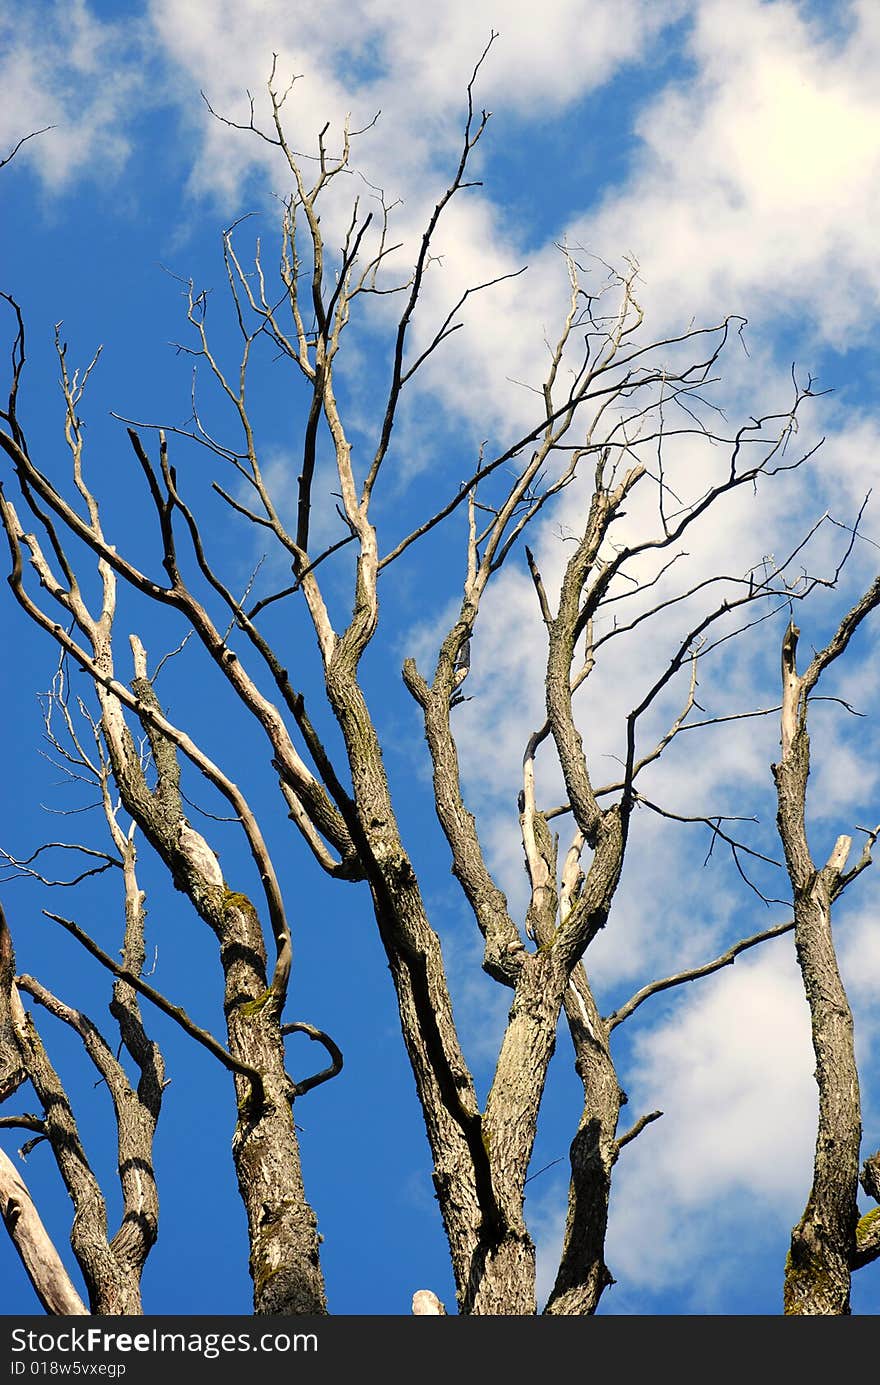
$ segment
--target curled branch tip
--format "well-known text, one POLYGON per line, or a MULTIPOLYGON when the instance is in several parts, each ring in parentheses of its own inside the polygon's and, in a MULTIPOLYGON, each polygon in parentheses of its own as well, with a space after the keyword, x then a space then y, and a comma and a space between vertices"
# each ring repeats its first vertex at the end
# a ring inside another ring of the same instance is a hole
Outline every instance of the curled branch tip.
POLYGON ((311 1040, 321 1042, 331 1057, 331 1065, 312 1076, 295 1083, 295 1095, 300 1096, 338 1075, 343 1066, 343 1055, 336 1043, 323 1031, 305 1022, 293 1022, 283 1025, 281 1031, 282 1036, 300 1032, 307 1034, 311 1040))

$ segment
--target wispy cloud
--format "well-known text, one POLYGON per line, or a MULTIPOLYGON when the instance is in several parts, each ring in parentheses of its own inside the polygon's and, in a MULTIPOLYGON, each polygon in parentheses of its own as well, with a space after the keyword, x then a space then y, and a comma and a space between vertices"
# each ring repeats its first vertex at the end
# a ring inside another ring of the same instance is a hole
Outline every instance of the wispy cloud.
POLYGON ((679 1001, 668 1016, 636 1036, 629 1109, 634 1115, 660 1107, 665 1114, 624 1151, 617 1169, 609 1235, 609 1262, 632 1287, 656 1293, 686 1279, 696 1281, 713 1252, 713 1241, 735 1198, 741 1238, 745 1226, 767 1219, 784 1229, 798 1216, 809 1184, 816 1102, 807 1012, 791 948, 784 942, 771 945, 756 959, 742 961, 679 1001))
POLYGON ((51 194, 63 191, 79 180, 95 183, 113 183, 131 152, 131 124, 155 98, 146 76, 150 66, 145 21, 102 21, 93 14, 86 0, 40 0, 34 4, 0 12, 0 80, 4 93, 0 122, 0 145, 4 153, 24 135, 47 126, 54 127, 22 149, 21 159, 30 162, 51 194))
MULTIPOLYGON (((502 105, 533 129, 600 89, 628 64, 643 63, 646 95, 619 116, 631 122, 634 152, 623 182, 605 190, 600 203, 568 208, 569 242, 606 259, 630 252, 641 262, 641 299, 657 336, 735 311, 751 318, 750 351, 731 355, 723 398, 732 421, 789 399, 791 355, 826 358, 871 338, 880 290, 875 228, 880 216, 880 14, 871 0, 853 0, 833 31, 790 0, 739 0, 734 26, 726 0, 593 0, 586 23, 582 0, 506 1, 498 40, 480 76, 477 106, 502 105), (664 29, 680 46, 678 73, 660 88, 653 78, 664 29)), ((143 82, 145 54, 162 67, 161 98, 174 107, 192 151, 189 196, 236 208, 244 192, 266 203, 290 181, 277 149, 216 122, 197 98, 202 87, 218 111, 247 123, 250 90, 265 121, 265 82, 273 51, 281 74, 301 74, 286 104, 294 147, 311 155, 323 123, 366 125, 381 106, 383 119, 358 148, 356 166, 392 200, 405 264, 460 147, 465 85, 495 21, 494 6, 462 0, 434 9, 379 0, 314 3, 151 0, 144 23, 105 23, 78 1, 20 7, 2 18, 0 140, 8 147, 31 128, 55 123, 51 138, 30 141, 26 154, 52 194, 82 179, 109 180, 125 167, 155 89, 143 82)), ((629 1023, 636 1035, 625 1076, 634 1115, 660 1105, 667 1114, 623 1152, 616 1174, 608 1261, 644 1300, 700 1270, 703 1311, 722 1300, 716 1245, 791 1226, 808 1186, 816 1108, 808 1020, 789 938, 629 1023)), ((564 314, 568 284, 560 253, 548 236, 514 219, 487 187, 471 189, 442 222, 413 337, 423 346, 464 289, 530 264, 528 273, 468 302, 467 325, 425 371, 421 388, 471 436, 509 438, 534 422, 534 395, 546 365, 546 343, 564 314)), ((517 908, 525 902, 515 807, 524 739, 543 720, 542 626, 529 576, 511 569, 490 588, 475 636, 467 702, 455 714, 468 790, 494 866, 517 908)), ((641 810, 634 831, 634 867, 588 960, 597 985, 608 993, 710 956, 724 940, 754 931, 736 880, 695 869, 706 848, 675 838, 641 810)), ((842 402, 824 401, 804 423, 804 450, 824 417, 828 441, 797 505, 780 485, 734 498, 723 520, 688 534, 689 582, 722 570, 733 576, 787 546, 826 509, 850 522, 877 467, 880 421, 872 403, 850 390, 842 402)), ((769 768, 779 733, 772 717, 680 740, 648 783, 667 806, 716 813, 772 802, 769 768)), ((610 644, 581 704, 594 777, 615 777, 621 753, 621 719, 673 648, 693 606, 627 644, 610 644)), ((877 776, 840 721, 818 709, 812 794, 821 833, 852 830, 875 794, 877 776)), ((778 630, 769 626, 763 645, 704 666, 699 697, 713 712, 774 705, 778 691, 778 630)), ((872 1044, 880 960, 874 914, 868 907, 848 917, 840 933, 843 964, 859 1011, 861 1044, 872 1044)), ((495 1050, 505 996, 487 1012, 484 985, 468 981, 478 953, 453 937, 449 960, 463 1026, 480 1062, 495 1050)), ((558 587, 569 536, 583 523, 585 492, 572 486, 558 512, 535 529, 534 546, 549 591, 558 587)), ((563 1215, 559 1187, 530 1200, 545 1292, 563 1215)), ((670 479, 695 494, 723 457, 682 441, 670 456, 670 479)), ((427 429, 416 399, 402 436, 400 477, 424 476, 427 429)), ((847 537, 826 525, 810 553, 811 570, 831 571, 847 537)), ((867 703, 876 679, 857 656, 847 662, 844 697, 867 703)), ((643 730, 646 746, 665 731, 687 691, 678 683, 643 730)), ((633 496, 626 522, 632 534, 655 520, 646 485, 633 496)), ((328 209, 328 234, 355 190, 369 199, 371 188, 355 175, 328 209)), ((826 638, 839 596, 828 593, 804 642, 826 638)), ((852 553, 851 582, 876 568, 876 550, 860 541, 852 553)), ((411 642, 427 667, 438 624, 425 620, 411 642)), ((558 776, 540 762, 543 802, 562 794, 558 776)), ((267 461, 271 478, 289 486, 280 453, 267 461)), ((370 392, 365 386, 355 405, 367 429, 370 392)), ((591 287, 601 285, 606 269, 595 259, 591 287)), ((870 509, 864 533, 880 542, 870 509)), ((458 470, 438 479, 454 491, 458 470)))

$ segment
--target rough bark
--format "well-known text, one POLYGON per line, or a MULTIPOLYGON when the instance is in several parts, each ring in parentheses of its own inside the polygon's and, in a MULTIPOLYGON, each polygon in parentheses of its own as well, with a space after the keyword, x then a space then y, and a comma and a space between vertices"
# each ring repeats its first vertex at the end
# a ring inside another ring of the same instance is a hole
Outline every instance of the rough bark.
POLYGON ((474 1084, 458 1043, 439 940, 428 920, 412 864, 402 844, 391 801, 377 736, 354 674, 356 662, 344 647, 335 654, 328 676, 328 691, 346 742, 351 768, 357 832, 372 895, 375 915, 395 987, 404 1041, 416 1084, 434 1159, 434 1183, 450 1246, 460 1303, 468 1299, 483 1225, 496 1237, 497 1210, 474 1084))
POLYGON ((109 1239, 106 1202, 87 1158, 68 1096, 44 1048, 30 1016, 26 1016, 19 1037, 30 1080, 44 1110, 46 1131, 61 1174, 75 1208, 70 1241, 86 1282, 91 1313, 103 1315, 141 1314, 140 1269, 128 1255, 118 1259, 109 1239))
POLYGON ((294 1085, 286 1071, 278 997, 268 984, 265 943, 259 917, 249 897, 227 887, 218 860, 206 841, 186 820, 180 795, 176 748, 147 718, 159 706, 151 686, 143 679, 134 680, 158 772, 155 792, 148 788, 118 705, 111 694, 103 697, 104 723, 115 778, 124 804, 218 940, 224 976, 224 1006, 230 1055, 239 1063, 260 1073, 263 1091, 258 1095, 246 1075, 235 1074, 238 1117, 231 1145, 239 1189, 247 1213, 255 1313, 290 1315, 326 1312, 316 1219, 305 1197, 293 1113, 294 1085))
MULTIPOLYGON (((141 1314, 140 1279, 146 1257, 155 1239, 158 1210, 151 1161, 152 1118, 130 1086, 124 1072, 90 1019, 63 1003, 28 976, 12 982, 5 1002, 21 1064, 43 1108, 43 1128, 75 1210, 69 1240, 86 1282, 92 1314, 141 1314), (123 1208, 123 1219, 116 1236, 109 1240, 106 1203, 83 1146, 69 1097, 50 1059, 31 1016, 25 1012, 19 992, 20 987, 78 1032, 92 1061, 111 1092, 117 1116, 123 1208)), ((13 952, 5 917, 0 910, 0 933, 6 934, 3 950, 11 960, 13 952)))
POLYGON ((850 1279, 856 1240, 861 1113, 852 1015, 838 966, 832 930, 832 903, 847 882, 844 873, 852 839, 841 835, 825 867, 816 869, 808 844, 805 817, 811 751, 807 731, 807 697, 828 661, 835 642, 817 654, 803 678, 797 675, 796 654, 799 631, 792 621, 782 646, 782 678, 781 759, 773 767, 778 803, 777 823, 793 891, 796 952, 810 1013, 818 1098, 818 1117, 812 1185, 804 1212, 792 1233, 784 1280, 784 1313, 791 1315, 844 1315, 850 1312, 850 1279))
POLYGON ((619 1112, 626 1095, 620 1089, 610 1049, 608 1023, 599 1015, 584 968, 577 966, 565 995, 565 1010, 575 1052, 575 1066, 584 1088, 584 1103, 577 1130, 569 1151, 571 1175, 562 1252, 556 1279, 543 1312, 549 1315, 579 1315, 595 1313, 604 1289, 614 1282, 604 1256, 613 1167, 618 1157, 616 1134, 619 1112))

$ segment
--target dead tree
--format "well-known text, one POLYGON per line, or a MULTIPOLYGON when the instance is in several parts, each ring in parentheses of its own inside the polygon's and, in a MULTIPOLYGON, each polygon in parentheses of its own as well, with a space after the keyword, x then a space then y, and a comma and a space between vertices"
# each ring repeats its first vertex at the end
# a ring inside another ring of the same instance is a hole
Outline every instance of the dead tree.
MULTIPOLYGON (((832 927, 832 905, 869 864, 879 828, 868 830, 859 860, 847 870, 853 837, 840 834, 825 865, 817 869, 807 839, 806 808, 810 753, 807 718, 808 701, 826 668, 843 654, 857 628, 880 603, 880 582, 878 578, 844 617, 830 642, 814 655, 803 675, 797 673, 796 654, 800 630, 791 621, 782 644, 781 757, 773 769, 778 801, 777 822, 793 893, 796 951, 810 1012, 819 1101, 813 1180, 805 1210, 793 1233, 785 1270, 784 1303, 786 1314, 837 1315, 849 1313, 851 1272, 880 1258, 880 1209, 858 1218, 857 1198, 862 1130, 859 1081, 851 1010, 838 965, 832 927)), ((880 1151, 866 1161, 861 1179, 866 1193, 880 1201, 877 1173, 880 1151)))
MULTIPOLYGON (((18 398, 25 357, 24 323, 18 307, 11 383, 0 440, 25 508, 1 499, 14 599, 94 684, 99 736, 123 808, 217 940, 225 981, 226 1045, 189 1028, 234 1075, 238 1117, 232 1151, 248 1221, 256 1313, 324 1312, 317 1232, 301 1177, 292 1103, 311 1083, 295 1083, 286 1072, 284 1011, 291 965, 291 924, 261 828, 243 792, 196 737, 162 710, 139 637, 130 637, 131 663, 112 648, 118 587, 178 616, 211 661, 212 671, 263 735, 283 809, 325 875, 366 888, 396 993, 401 1030, 425 1124, 461 1314, 535 1314, 535 1248, 524 1217, 525 1185, 559 1019, 564 1014, 584 1099, 571 1136, 568 1215, 558 1273, 544 1313, 593 1314, 611 1277, 604 1250, 613 1167, 622 1152, 661 1112, 645 1112, 619 1132, 622 1093, 612 1051, 612 1033, 654 995, 719 970, 743 951, 801 925, 787 921, 751 934, 701 966, 650 982, 604 1017, 583 960, 611 918, 636 807, 676 816, 644 791, 645 774, 683 733, 717 723, 697 706, 698 671, 725 642, 837 581, 856 534, 825 576, 802 567, 810 530, 781 561, 679 583, 683 540, 736 495, 797 472, 814 454, 795 450, 796 421, 812 385, 797 386, 785 408, 730 429, 709 400, 721 356, 742 325, 734 317, 655 342, 645 338, 634 264, 589 293, 580 252, 560 247, 569 295, 530 426, 479 456, 456 486, 439 472, 436 506, 405 533, 374 505, 390 468, 402 396, 419 370, 458 329, 470 289, 416 345, 412 332, 444 209, 471 184, 467 167, 489 119, 474 108, 472 78, 459 164, 429 219, 406 280, 390 279, 389 209, 380 195, 377 214, 355 203, 337 256, 327 246, 321 213, 351 168, 352 132, 333 153, 322 130, 313 159, 295 154, 281 118, 286 98, 271 74, 269 124, 224 122, 270 144, 293 182, 283 218, 277 286, 264 268, 261 250, 246 268, 231 230, 224 235, 224 266, 242 351, 230 370, 208 329, 206 294, 186 284, 191 353, 231 412, 238 435, 222 441, 194 389, 191 426, 124 422, 154 515, 161 577, 129 558, 125 538, 109 538, 85 467, 80 405, 90 371, 70 375, 58 340, 73 492, 29 449, 18 398), (510 993, 510 1014, 486 1102, 482 1105, 456 1030, 442 947, 443 920, 430 916, 395 807, 361 667, 380 630, 380 581, 455 515, 467 520, 460 603, 429 675, 407 658, 402 678, 420 710, 432 768, 434 805, 456 878, 482 938, 484 972, 510 993), (489 864, 464 787, 453 717, 469 677, 484 594, 505 563, 523 554, 545 631, 545 695, 523 753, 518 825, 530 892, 524 917, 516 918, 489 864), (188 440, 225 468, 235 484, 212 480, 231 522, 254 526, 292 569, 292 583, 249 604, 220 570, 208 534, 171 458, 188 440), (604 783, 578 717, 582 695, 611 644, 673 619, 666 654, 620 721, 620 774, 604 783), (255 354, 266 341, 299 378, 306 398, 294 521, 288 524, 265 462, 248 391, 255 354), (368 460, 357 463, 338 383, 351 316, 396 292, 403 303, 390 339, 383 411, 368 460), (185 816, 181 769, 197 770, 229 804, 256 868, 261 893, 251 898, 226 879, 215 850, 185 816), (592 478, 559 583, 546 581, 523 537, 556 500, 576 491, 585 472, 592 478), (313 540, 320 448, 332 453, 339 538, 316 547, 313 540), (535 773, 540 758, 554 761, 566 801, 541 804, 535 773), (319 665, 323 706, 306 697, 305 627, 319 665), (324 576, 341 583, 354 558, 345 613, 333 618, 324 576), (290 613, 283 645, 270 643, 260 621, 267 608, 290 613), (700 464, 674 476, 676 448, 704 446, 700 464), (644 728, 674 691, 680 698, 660 736, 644 728), (648 519, 624 526, 625 511, 649 492, 648 519), (146 737, 152 768, 147 774, 135 737, 146 737), (566 844, 555 833, 557 819, 571 823, 566 844)), ((724 817, 695 816, 741 860, 752 850, 724 817)), ((115 965, 82 927, 56 916, 106 968, 115 965)), ((183 1022, 179 1008, 126 973, 123 980, 183 1022)), ((444 1312, 434 1296, 419 1290, 417 1312, 444 1312)))
MULTIPOLYGON (((134 868, 135 848, 130 839, 124 843, 125 923, 122 957, 110 1007, 118 1026, 121 1044, 137 1066, 139 1078, 134 1087, 122 1063, 93 1021, 28 975, 16 976, 11 936, 0 908, 0 1075, 4 1102, 28 1081, 40 1104, 40 1114, 24 1113, 0 1117, 0 1127, 35 1132, 26 1148, 47 1140, 74 1208, 70 1241, 86 1282, 92 1312, 106 1314, 141 1313, 140 1280, 146 1260, 157 1236, 158 1202, 152 1155, 153 1138, 163 1095, 164 1069, 160 1052, 145 1030, 134 985, 143 964, 143 895, 138 886, 134 868), (28 997, 76 1033, 112 1100, 117 1130, 118 1163, 123 1212, 117 1231, 110 1237, 105 1196, 90 1164, 71 1101, 22 997, 28 997)), ((6 1160, 3 1175, 4 1222, 46 1312, 70 1314, 86 1312, 32 1204, 23 1181, 6 1160)))

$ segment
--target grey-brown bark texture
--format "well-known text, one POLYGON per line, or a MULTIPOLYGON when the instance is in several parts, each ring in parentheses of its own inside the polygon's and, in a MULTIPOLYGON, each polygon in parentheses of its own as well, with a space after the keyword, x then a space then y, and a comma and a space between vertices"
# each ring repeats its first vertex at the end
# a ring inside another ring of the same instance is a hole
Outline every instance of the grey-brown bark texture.
POLYGON ((855 1265, 869 1262, 865 1241, 870 1222, 859 1231, 857 1199, 862 1131, 860 1095, 851 1009, 838 965, 832 926, 832 904, 870 859, 871 835, 860 863, 845 871, 853 839, 840 835, 826 864, 816 869, 807 839, 806 809, 810 756, 807 716, 808 699, 826 666, 843 652, 858 624, 880 603, 880 578, 845 617, 832 642, 815 655, 804 675, 798 675, 796 661, 799 631, 792 620, 782 645, 782 679, 781 758, 773 767, 778 799, 778 826, 793 891, 796 951, 810 1013, 819 1100, 813 1179, 805 1211, 793 1231, 785 1272, 784 1303, 786 1315, 838 1315, 850 1313, 850 1274, 855 1265))
MULTIPOLYGON (((75 501, 28 450, 17 393, 25 362, 23 321, 17 306, 12 378, 0 442, 21 494, 23 520, 5 492, 0 498, 15 600, 94 686, 98 781, 120 798, 107 820, 127 883, 122 967, 80 925, 52 914, 115 978, 113 1012, 142 1076, 134 1107, 95 1027, 26 977, 15 981, 10 949, 0 956, 0 1095, 11 1095, 29 1078, 47 1113, 43 1124, 76 1207, 73 1242, 95 1312, 139 1311, 138 1272, 156 1230, 157 1205, 151 1169, 135 1216, 123 1139, 149 1146, 162 1092, 162 1063, 142 1028, 138 996, 160 1007, 233 1075, 236 1107, 232 1153, 247 1224, 255 1313, 322 1313, 326 1308, 316 1223, 303 1183, 293 1110, 295 1099, 340 1070, 337 1046, 312 1025, 284 1018, 294 955, 285 901, 262 828, 244 793, 203 744, 162 707, 137 635, 121 660, 113 642, 118 590, 179 620, 200 645, 206 671, 257 735, 308 864, 368 899, 395 990, 401 1032, 425 1126, 460 1314, 592 1315, 612 1277, 604 1255, 613 1171, 620 1154, 661 1112, 639 1113, 624 1134, 612 1033, 651 996, 711 973, 792 926, 782 923, 741 940, 705 964, 648 983, 606 1017, 590 981, 589 947, 612 919, 636 806, 705 825, 737 851, 721 820, 666 812, 641 792, 642 776, 691 721, 701 660, 724 640, 717 623, 777 601, 803 600, 822 580, 801 574, 801 542, 776 566, 669 585, 686 535, 737 491, 800 466, 786 454, 808 387, 780 414, 750 420, 729 435, 693 418, 693 398, 710 384, 735 320, 658 342, 644 341, 634 264, 608 282, 612 311, 582 287, 583 266, 563 248, 569 298, 539 390, 534 424, 475 462, 414 528, 400 536, 391 504, 377 517, 372 503, 386 476, 402 392, 456 328, 467 295, 415 346, 412 327, 444 210, 468 185, 468 163, 489 119, 475 112, 471 79, 460 160, 426 227, 406 282, 385 282, 389 208, 353 212, 337 256, 327 251, 321 217, 327 187, 352 168, 349 130, 334 155, 320 134, 314 164, 292 152, 280 117, 285 98, 272 73, 269 126, 246 125, 274 147, 291 181, 281 232, 279 293, 272 291, 260 258, 245 268, 229 231, 223 256, 242 353, 230 371, 207 331, 204 295, 187 288, 194 354, 237 424, 232 442, 216 440, 195 409, 192 428, 128 427, 128 440, 154 511, 157 578, 105 537, 98 500, 87 482, 80 406, 89 371, 71 376, 57 341, 75 501), (428 908, 382 760, 381 705, 371 701, 361 669, 381 629, 380 578, 451 516, 468 520, 456 607, 429 677, 407 658, 402 678, 420 713, 431 764, 434 806, 452 868, 482 941, 484 973, 509 992, 509 1017, 482 1104, 456 1026, 443 952, 443 918, 428 908), (518 918, 493 872, 471 807, 454 726, 486 592, 505 562, 523 553, 545 634, 533 647, 545 688, 524 741, 517 823, 529 897, 518 918), (224 1045, 144 980, 143 904, 130 848, 135 828, 216 940, 223 977, 224 1045), (127 1218, 113 1240, 69 1103, 20 1004, 20 990, 68 1019, 102 1072, 117 1106, 127 1218), (568 1207, 558 1273, 545 1305, 536 1303, 535 1248, 525 1217, 525 1193, 544 1091, 562 1020, 583 1096, 570 1124, 568 1207), (255 528, 293 572, 293 584, 248 606, 215 566, 209 529, 183 492, 171 454, 188 438, 234 474, 248 501, 213 480, 227 520, 255 528), (388 386, 371 454, 357 463, 336 377, 349 319, 376 292, 403 297, 388 356, 388 386), (267 338, 302 386, 305 400, 294 522, 267 479, 248 391, 254 344, 267 338), (678 620, 657 670, 637 668, 637 691, 620 700, 618 777, 600 783, 596 728, 583 720, 581 691, 605 658, 605 646, 670 613, 678 620), (198 773, 227 801, 260 882, 250 895, 225 876, 217 852, 187 816, 181 778, 198 773), (565 492, 581 496, 558 581, 546 583, 523 534, 565 492), (685 430, 706 447, 705 468, 671 510, 662 454, 679 406, 685 430), (320 448, 333 458, 332 502, 344 528, 340 540, 316 549, 313 507, 320 448), (298 1030, 322 1039, 334 1062, 298 1085, 285 1069, 284 1036, 298 1030), (644 725, 680 682, 686 688, 659 738, 644 725), (548 764, 565 802, 544 806, 537 763, 548 764), (274 646, 263 632, 262 611, 291 614, 274 646), (355 562, 335 572, 331 611, 323 578, 339 549, 355 562), (622 524, 649 491, 648 523, 622 524)), ((821 1158, 809 1209, 792 1252, 791 1284, 820 1246, 832 1312, 845 1312, 849 1269, 871 1258, 880 1239, 874 1220, 854 1221, 860 1118, 850 1024, 830 936, 830 905, 848 879, 838 858, 815 871, 802 826, 808 755, 803 713, 812 680, 790 683, 778 780, 782 832, 795 894, 795 928, 820 1061, 821 1158)), ((443 1315, 435 1293, 417 1290, 414 1312, 443 1315)), ((862 1176, 866 1191, 878 1181, 870 1160, 862 1176)))
MULTIPOLYGON (((43 1109, 40 1117, 5 1117, 2 1124, 36 1130, 50 1145, 61 1176, 74 1207, 70 1242, 86 1283, 91 1312, 102 1314, 137 1314, 141 1312, 140 1277, 157 1232, 158 1206, 152 1159, 152 1140, 161 1100, 163 1068, 160 1055, 143 1033, 135 999, 118 988, 114 1004, 126 1014, 120 1029, 129 1033, 126 1045, 141 1070, 137 1089, 133 1089, 123 1068, 91 1020, 47 991, 33 977, 14 977, 14 957, 6 919, 0 909, 0 950, 4 958, 0 1004, 3 1019, 5 1068, 18 1062, 18 1087, 27 1079, 43 1109), (23 1008, 22 993, 30 996, 79 1034, 86 1051, 110 1091, 118 1130, 119 1176, 124 1215, 114 1236, 109 1235, 105 1197, 89 1163, 69 1098, 31 1017, 23 1008)), ((43 1278, 38 1292, 50 1312, 79 1310, 61 1307, 56 1287, 57 1268, 42 1258, 43 1278)))

